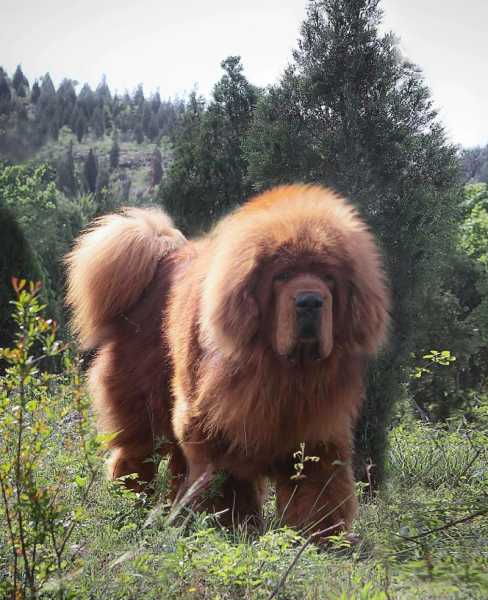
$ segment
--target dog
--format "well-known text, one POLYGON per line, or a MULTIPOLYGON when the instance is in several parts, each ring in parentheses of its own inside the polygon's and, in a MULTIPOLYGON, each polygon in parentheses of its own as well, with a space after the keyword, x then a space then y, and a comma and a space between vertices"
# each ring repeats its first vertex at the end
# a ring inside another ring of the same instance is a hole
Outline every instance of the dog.
POLYGON ((174 496, 178 501, 203 480, 208 481, 217 473, 225 474, 219 492, 201 504, 206 510, 227 511, 231 523, 260 515, 267 481, 274 481, 280 521, 307 533, 349 531, 358 507, 352 468, 352 432, 364 397, 363 376, 367 359, 378 351, 385 340, 388 328, 389 294, 380 253, 371 232, 352 205, 331 190, 320 186, 296 184, 274 188, 254 197, 222 219, 207 235, 189 242, 160 209, 124 208, 120 213, 99 218, 77 241, 67 258, 68 278, 67 301, 72 310, 73 329, 84 348, 98 348, 89 373, 89 384, 101 431, 113 432, 110 474, 114 479, 135 472, 139 478, 130 486, 153 480, 157 466, 150 458, 156 452, 169 457, 174 496))

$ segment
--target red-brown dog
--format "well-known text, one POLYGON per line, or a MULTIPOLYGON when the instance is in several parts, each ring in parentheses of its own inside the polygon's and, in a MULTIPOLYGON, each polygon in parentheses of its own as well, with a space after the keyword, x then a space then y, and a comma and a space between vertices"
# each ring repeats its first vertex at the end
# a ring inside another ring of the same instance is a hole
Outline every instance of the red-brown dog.
POLYGON ((88 378, 102 430, 114 432, 111 473, 114 478, 137 471, 141 480, 152 480, 156 464, 147 460, 154 452, 169 453, 172 473, 180 494, 200 478, 219 471, 227 474, 219 494, 211 502, 212 509, 228 508, 233 520, 260 514, 265 479, 270 478, 276 483, 278 510, 284 523, 312 532, 339 524, 348 529, 357 509, 351 465, 352 431, 363 396, 362 373, 365 356, 375 353, 385 337, 388 318, 388 295, 378 252, 372 236, 356 211, 332 191, 316 186, 295 185, 275 188, 254 198, 222 220, 207 236, 189 243, 161 210, 128 208, 119 214, 101 217, 79 239, 67 260, 69 271, 68 302, 73 310, 73 324, 84 348, 99 348, 88 378), (317 457, 314 461, 292 456, 305 443, 304 455, 317 457), (304 468, 299 477, 293 478, 300 461, 304 468))

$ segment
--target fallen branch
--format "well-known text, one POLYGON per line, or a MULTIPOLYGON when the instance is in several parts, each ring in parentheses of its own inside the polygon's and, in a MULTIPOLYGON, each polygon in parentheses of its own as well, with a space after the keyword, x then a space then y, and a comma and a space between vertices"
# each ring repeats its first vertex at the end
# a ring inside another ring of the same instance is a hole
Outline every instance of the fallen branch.
POLYGON ((446 530, 454 526, 471 521, 477 517, 482 516, 488 514, 488 509, 483 509, 485 510, 478 511, 460 519, 454 520, 456 521, 451 521, 442 526, 421 533, 415 536, 404 536, 400 534, 394 534, 401 538, 408 541, 415 541, 419 539, 427 536, 431 534, 446 530))

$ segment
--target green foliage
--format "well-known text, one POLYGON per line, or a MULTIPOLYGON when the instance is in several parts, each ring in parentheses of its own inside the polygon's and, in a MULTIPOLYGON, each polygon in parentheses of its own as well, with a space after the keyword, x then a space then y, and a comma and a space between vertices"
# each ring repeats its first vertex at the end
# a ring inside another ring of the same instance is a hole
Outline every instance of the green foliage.
MULTIPOLYGON (((287 528, 282 528, 271 518, 273 498, 268 499, 262 534, 243 526, 232 530, 222 529, 212 515, 181 514, 176 520, 170 520, 170 505, 165 500, 167 480, 163 468, 158 486, 161 502, 103 481, 102 438, 94 435, 82 378, 77 363, 56 339, 56 325, 43 317, 35 287, 16 280, 17 297, 14 315, 18 330, 13 346, 0 352, 9 365, 0 382, 0 596, 7 598, 161 598, 280 599, 362 599, 391 600, 486 598, 488 559, 486 554, 488 499, 487 449, 488 399, 480 398, 469 422, 455 417, 446 426, 422 424, 405 414, 391 433, 387 460, 388 486, 362 506, 356 528, 361 541, 352 549, 342 538, 333 538, 323 551, 287 528), (64 373, 55 376, 41 367, 54 355, 63 355, 64 373)), ((303 447, 297 453, 297 464, 308 459, 303 447)), ((449 360, 443 353, 431 353, 436 360, 449 360)))
POLYGON ((446 303, 445 280, 450 258, 455 247, 455 230, 459 202, 455 149, 447 144, 442 129, 437 122, 428 90, 417 67, 401 57, 393 35, 379 33, 381 14, 378 0, 321 0, 310 2, 293 62, 285 72, 280 82, 260 98, 245 144, 245 155, 249 164, 249 178, 256 189, 294 180, 325 183, 351 198, 373 229, 384 251, 386 265, 393 292, 392 328, 388 350, 370 372, 363 422, 357 437, 359 456, 363 462, 372 460, 376 466, 375 472, 381 480, 386 427, 395 398, 400 397, 402 367, 408 364, 410 352, 424 350, 438 344, 452 348, 451 339, 459 330, 456 319, 447 320, 437 305, 446 303), (433 333, 442 330, 441 340, 433 333))
POLYGON ((191 232, 204 230, 227 210, 245 199, 250 194, 250 187, 245 183, 246 164, 242 154, 241 143, 248 128, 257 97, 257 91, 245 78, 239 57, 229 57, 221 63, 225 74, 214 88, 212 100, 206 108, 202 98, 198 98, 194 93, 190 96, 173 150, 173 161, 160 191, 160 200, 184 230, 191 232))
MULTIPOLYGON (((18 272, 20 266, 16 260, 6 262, 1 281, 2 289, 8 290, 10 286, 10 277, 15 276, 21 277, 35 274, 42 279, 44 300, 48 302, 51 310, 58 320, 63 322, 62 304, 63 300, 59 292, 64 288, 64 278, 62 258, 69 249, 73 238, 94 214, 93 208, 88 198, 82 198, 76 202, 68 199, 56 189, 53 172, 45 165, 30 167, 22 165, 4 165, 0 164, 0 208, 9 212, 16 224, 25 240, 32 258, 25 263, 26 272, 18 272)), ((11 236, 4 236, 1 242, 6 244, 11 236)), ((8 256, 12 249, 4 248, 4 256, 8 256)))
POLYGON ((98 162, 93 149, 90 148, 90 150, 85 160, 83 168, 83 172, 84 180, 87 192, 93 194, 97 189, 98 166, 98 162))
POLYGON ((63 346, 56 338, 56 323, 41 316, 43 308, 37 297, 39 287, 14 278, 13 283, 17 296, 13 317, 18 328, 13 347, 0 349, 0 357, 8 365, 0 383, 0 502, 4 533, 1 537, 8 554, 2 556, 6 572, 0 583, 0 596, 16 598, 35 598, 40 590, 49 583, 53 590, 52 577, 58 577, 55 587, 61 592, 64 587, 62 580, 68 557, 73 556, 68 544, 76 527, 80 527, 86 514, 86 502, 100 465, 100 445, 87 423, 88 401, 82 389, 80 374, 63 346), (51 458, 53 439, 59 444, 79 443, 80 462, 62 466, 61 461, 49 478, 42 468, 51 458), (64 374, 59 377, 41 368, 44 361, 64 353, 64 374), (51 405, 51 393, 55 388, 69 400, 63 407, 51 405), (56 430, 59 422, 76 422, 76 435, 56 430))
POLYGON ((461 247, 466 253, 471 258, 478 262, 484 270, 488 272, 488 184, 480 183, 466 186, 464 205, 467 211, 467 215, 462 224, 461 228, 460 243, 461 247))
POLYGON ((31 248, 21 228, 10 210, 4 207, 0 207, 0 323, 0 346, 7 345, 12 338, 14 329, 10 315, 11 309, 10 302, 14 299, 15 295, 10 283, 11 277, 16 276, 25 276, 33 280, 38 279, 40 275, 40 270, 31 248))

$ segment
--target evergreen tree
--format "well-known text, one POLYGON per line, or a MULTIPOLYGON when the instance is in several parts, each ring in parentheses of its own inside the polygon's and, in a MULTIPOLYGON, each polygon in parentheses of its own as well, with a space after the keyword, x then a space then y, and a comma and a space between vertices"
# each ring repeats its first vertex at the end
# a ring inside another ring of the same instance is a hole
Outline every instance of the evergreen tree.
POLYGON ((118 133, 119 132, 115 131, 112 144, 109 155, 110 170, 113 170, 117 168, 119 164, 120 149, 118 141, 118 133))
POLYGON ((134 131, 135 139, 137 143, 138 144, 142 144, 144 140, 144 136, 143 131, 141 124, 137 124, 134 131))
POLYGON ((12 342, 12 338, 15 328, 15 324, 11 318, 11 304, 15 299, 15 294, 11 282, 12 277, 24 278, 34 281, 40 280, 40 271, 37 261, 25 236, 17 220, 11 211, 0 205, 0 347, 7 347, 12 342))
POLYGON ((99 106, 110 105, 112 101, 111 93, 104 74, 101 81, 97 87, 95 94, 97 102, 99 106))
POLYGON ((59 126, 57 119, 57 101, 55 88, 48 72, 42 79, 40 96, 37 104, 39 124, 45 136, 48 134, 57 139, 57 137, 59 126))
POLYGON ((83 168, 83 172, 85 184, 87 192, 91 193, 95 193, 97 189, 98 167, 98 162, 96 156, 91 148, 84 162, 83 168))
POLYGON ((41 92, 40 87, 37 80, 33 84, 31 92, 31 103, 35 105, 36 105, 39 99, 41 92))
POLYGON ((73 117, 73 125, 72 129, 76 135, 79 143, 81 143, 87 131, 87 123, 86 118, 83 112, 79 109, 75 109, 73 117))
POLYGON ((29 89, 29 83, 27 79, 23 73, 20 65, 18 65, 15 72, 12 80, 13 86, 16 92, 19 97, 26 97, 27 93, 29 89))
POLYGON ((134 104, 137 106, 141 106, 144 104, 145 100, 143 88, 142 84, 139 84, 136 89, 135 93, 134 94, 134 104))
POLYGON ((96 106, 93 112, 92 117, 90 123, 93 132, 97 138, 103 137, 105 133, 105 117, 103 107, 99 106, 96 106))
POLYGON ((359 456, 376 464, 381 479, 386 428, 391 408, 401 393, 402 378, 410 353, 437 346, 438 340, 429 339, 429 307, 442 291, 447 266, 445 258, 452 250, 456 205, 457 167, 454 148, 446 144, 444 133, 436 121, 429 93, 416 67, 401 57, 391 34, 380 35, 378 28, 381 16, 377 0, 322 0, 311 2, 292 65, 286 71, 280 84, 263 97, 259 103, 251 130, 245 144, 251 182, 259 189, 275 183, 297 180, 325 183, 351 198, 376 232, 385 251, 387 267, 393 290, 393 327, 389 349, 370 372, 364 418, 358 437, 359 456))
POLYGON ((147 133, 147 137, 152 141, 158 140, 157 139, 159 135, 159 124, 158 117, 156 114, 152 113, 151 115, 147 133))
POLYGON ((69 79, 64 79, 61 83, 56 93, 57 101, 58 122, 60 126, 69 125, 72 121, 77 98, 74 85, 77 83, 69 79))
POLYGON ((160 184, 162 177, 163 173, 162 164, 162 158, 160 150, 156 147, 152 153, 151 162, 151 187, 155 187, 160 184))
POLYGON ((157 114, 161 106, 161 99, 160 94, 158 89, 152 97, 150 103, 153 113, 157 114))
POLYGON ((84 84, 79 94, 77 99, 77 103, 79 107, 82 111, 88 124, 96 107, 97 103, 95 95, 92 90, 88 84, 84 84))
POLYGON ((73 144, 71 141, 66 151, 66 152, 58 162, 56 170, 57 176, 57 184, 59 189, 69 196, 76 195, 77 187, 73 155, 73 144))
POLYGON ((142 128, 145 135, 150 139, 152 139, 150 135, 151 131, 150 127, 151 123, 152 111, 149 103, 145 102, 143 106, 142 117, 142 128))
POLYGON ((10 88, 5 72, 1 68, 0 73, 0 115, 9 113, 11 108, 11 100, 12 96, 10 88))
POLYGON ((174 159, 161 190, 161 200, 183 228, 192 231, 206 227, 227 210, 245 199, 252 192, 246 181, 246 163, 242 154, 241 143, 249 125, 257 97, 257 91, 245 78, 239 57, 230 57, 222 62, 224 75, 214 88, 212 101, 205 111, 204 102, 192 93, 178 133, 175 139, 174 159))

